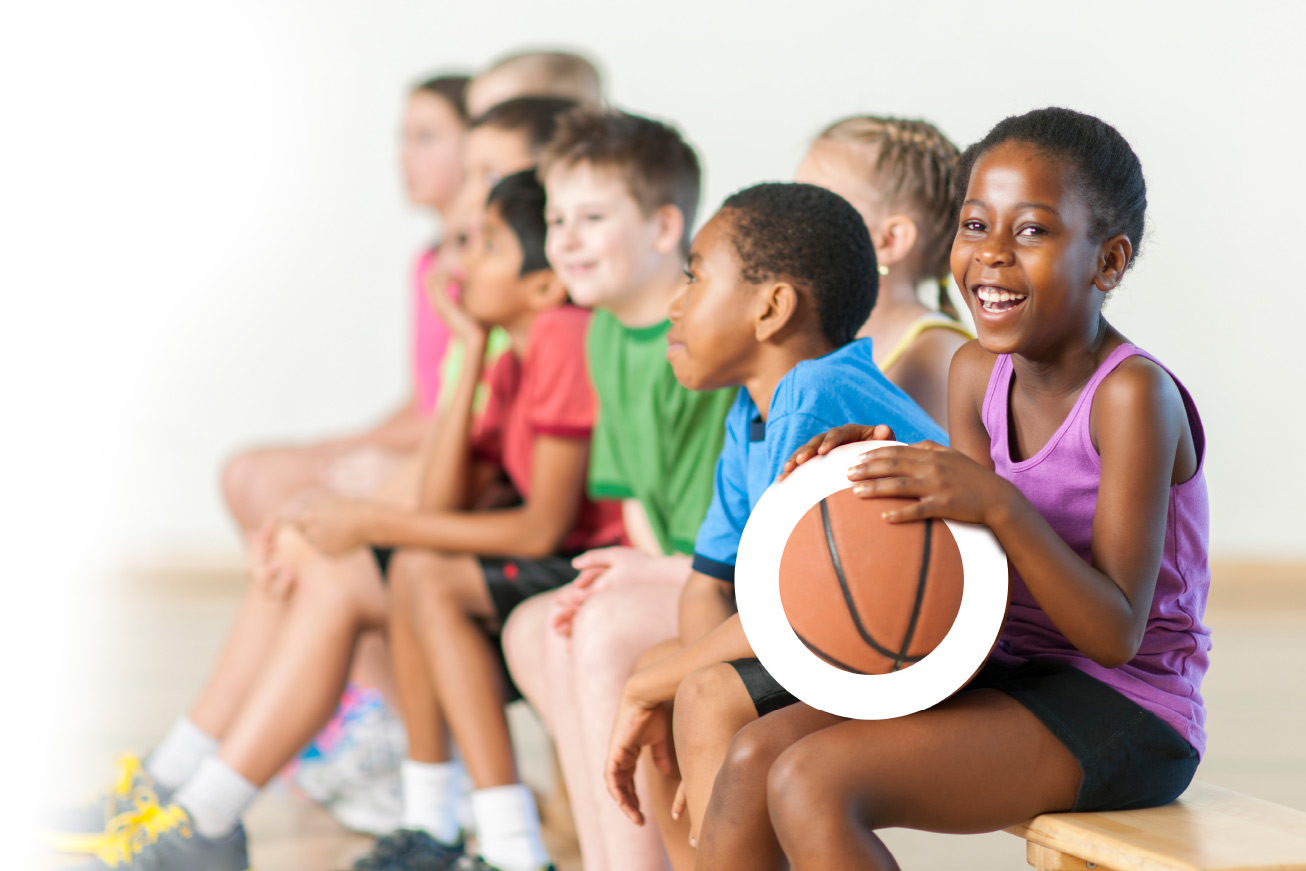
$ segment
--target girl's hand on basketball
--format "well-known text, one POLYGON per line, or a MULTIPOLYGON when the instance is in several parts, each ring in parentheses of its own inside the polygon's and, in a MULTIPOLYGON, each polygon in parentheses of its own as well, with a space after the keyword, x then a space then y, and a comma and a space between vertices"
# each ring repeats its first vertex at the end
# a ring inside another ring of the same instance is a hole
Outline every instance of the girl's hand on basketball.
POLYGON ((910 446, 889 446, 866 452, 847 473, 855 494, 863 498, 889 497, 918 499, 915 503, 885 512, 885 519, 891 522, 904 522, 935 518, 943 518, 992 526, 995 512, 1004 506, 1012 488, 1006 481, 960 452, 929 441, 910 446))
POLYGON ((818 456, 823 455, 842 445, 861 441, 874 440, 895 441, 895 435, 888 425, 870 425, 848 424, 828 431, 815 437, 797 450, 791 458, 787 460, 777 481, 783 480, 800 465, 818 456))
POLYGON ((305 539, 324 555, 333 556, 366 543, 365 533, 368 504, 352 500, 328 497, 316 501, 300 510, 293 518, 292 523, 303 535, 305 539))
POLYGON ((640 810, 634 782, 635 769, 643 747, 650 746, 654 763, 659 771, 670 776, 677 770, 671 750, 671 718, 667 705, 659 704, 649 706, 634 699, 630 692, 628 683, 618 708, 607 758, 604 768, 604 777, 609 793, 626 816, 637 825, 644 825, 644 817, 640 810))

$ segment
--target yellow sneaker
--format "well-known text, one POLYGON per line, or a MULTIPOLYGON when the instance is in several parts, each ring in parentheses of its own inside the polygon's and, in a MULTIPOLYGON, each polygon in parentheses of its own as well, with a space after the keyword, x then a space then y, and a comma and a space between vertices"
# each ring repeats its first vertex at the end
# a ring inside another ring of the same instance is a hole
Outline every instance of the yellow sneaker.
POLYGON ((94 853, 105 839, 111 823, 127 814, 138 812, 148 806, 158 806, 162 803, 158 788, 138 757, 131 755, 120 757, 116 778, 109 789, 80 805, 59 810, 47 815, 45 827, 40 833, 41 840, 49 849, 66 853, 94 853))

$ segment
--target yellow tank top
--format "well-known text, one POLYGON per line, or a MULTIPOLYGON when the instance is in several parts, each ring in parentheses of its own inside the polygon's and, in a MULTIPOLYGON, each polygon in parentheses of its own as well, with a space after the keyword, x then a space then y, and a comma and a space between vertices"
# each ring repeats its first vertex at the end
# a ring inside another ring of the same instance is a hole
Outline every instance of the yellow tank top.
POLYGON ((975 337, 965 325, 941 313, 935 312, 927 312, 911 324, 897 344, 893 347, 880 365, 881 371, 886 373, 890 370, 922 333, 932 329, 948 329, 961 334, 970 340, 975 337))

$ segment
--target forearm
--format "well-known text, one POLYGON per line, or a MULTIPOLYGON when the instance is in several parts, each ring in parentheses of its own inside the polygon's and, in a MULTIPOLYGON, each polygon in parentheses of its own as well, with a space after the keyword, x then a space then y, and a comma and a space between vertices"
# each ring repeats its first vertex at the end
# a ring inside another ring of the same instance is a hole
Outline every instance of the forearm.
POLYGON ((662 553, 661 547, 643 506, 637 499, 623 499, 622 506, 623 523, 627 538, 631 546, 643 552, 659 557, 662 553))
POLYGON ((679 627, 681 643, 687 646, 695 643, 724 622, 736 612, 732 586, 700 573, 692 573, 682 590, 679 605, 679 627))
POLYGON ((567 530, 527 507, 475 512, 440 511, 409 512, 377 506, 369 510, 364 526, 366 540, 375 544, 394 547, 420 547, 450 552, 540 558, 557 553, 567 530))
POLYGON ((732 614, 723 622, 692 644, 687 645, 674 654, 649 665, 631 677, 627 687, 627 694, 646 704, 656 704, 672 700, 682 680, 695 671, 722 662, 755 656, 745 634, 738 614, 732 614))
POLYGON ((1003 547, 1010 562, 1050 620, 1073 645, 1096 662, 1107 667, 1115 667, 1132 659, 1140 642, 1151 600, 1133 603, 1115 581, 1076 554, 1028 501, 1012 486, 1013 495, 1001 501, 990 526, 1003 547))
POLYGON ((463 364, 450 402, 442 412, 422 447, 421 482, 419 489, 419 507, 425 511, 447 511, 467 508, 472 495, 469 491, 469 473, 472 466, 471 453, 471 434, 475 393, 480 382, 484 361, 486 339, 465 340, 463 364))

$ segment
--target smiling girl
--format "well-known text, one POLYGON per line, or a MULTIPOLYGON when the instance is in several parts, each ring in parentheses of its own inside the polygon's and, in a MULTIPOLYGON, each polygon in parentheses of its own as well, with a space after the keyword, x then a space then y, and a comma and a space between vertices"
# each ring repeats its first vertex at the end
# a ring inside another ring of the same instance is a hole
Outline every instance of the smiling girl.
MULTIPOLYGON (((698 868, 778 868, 786 856, 794 869, 899 867, 875 831, 891 826, 957 833, 997 830, 1043 812, 1108 810, 1163 804, 1176 798, 1190 782, 1206 742, 1200 682, 1208 666, 1209 631, 1201 624, 1209 582, 1203 429, 1192 399, 1172 373, 1104 320, 1100 309, 1134 261, 1144 226, 1146 190, 1138 157, 1115 129, 1095 118, 1058 108, 1006 119, 963 156, 959 172, 960 216, 950 264, 980 336, 957 353, 950 375, 950 450, 930 443, 878 450, 849 471, 856 493, 865 498, 914 496, 918 503, 886 514, 895 523, 939 517, 989 525, 1007 552, 1012 568, 1012 602, 997 648, 980 674, 953 698, 918 714, 885 721, 842 721, 800 704, 763 718, 740 731, 717 783, 701 835, 698 868)), ((819 437, 797 452, 786 469, 853 440, 893 437, 887 427, 845 426, 819 437)))

